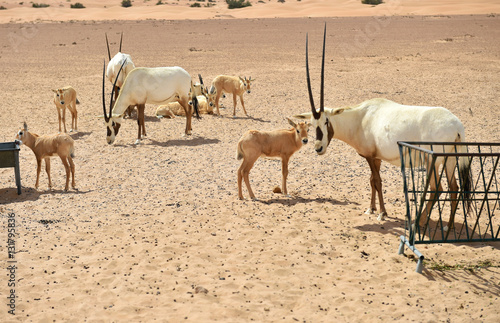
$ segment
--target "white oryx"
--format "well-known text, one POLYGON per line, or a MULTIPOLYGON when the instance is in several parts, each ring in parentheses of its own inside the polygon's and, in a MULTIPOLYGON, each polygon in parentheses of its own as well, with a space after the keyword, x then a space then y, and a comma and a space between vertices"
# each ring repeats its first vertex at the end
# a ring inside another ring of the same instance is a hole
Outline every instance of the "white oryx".
MULTIPOLYGON (((103 70, 103 103, 104 117, 107 129, 107 140, 108 144, 112 144, 120 128, 124 114, 129 105, 136 105, 138 109, 138 137, 136 144, 140 143, 141 138, 141 134, 146 136, 144 121, 144 111, 146 103, 159 105, 174 101, 179 102, 183 107, 186 113, 186 124, 185 135, 191 135, 191 121, 192 113, 187 102, 194 100, 194 110, 199 119, 198 107, 196 97, 190 98, 190 92, 192 93, 192 84, 191 77, 182 67, 165 67, 149 68, 139 67, 131 71, 125 80, 116 101, 113 106, 113 91, 111 97, 110 109, 109 116, 106 110, 104 87, 105 86, 104 69, 103 70)), ((120 69, 116 78, 117 80, 122 69, 120 69)))
MULTIPOLYGON (((129 73, 135 68, 135 64, 134 64, 130 55, 121 52, 122 46, 123 33, 121 33, 119 52, 111 59, 109 44, 106 32, 105 34, 108 53, 109 61, 106 71, 106 78, 112 83, 110 84, 115 84, 115 80, 117 85, 114 85, 114 93, 115 95, 114 100, 116 101, 117 97, 122 86, 124 81, 129 73), (118 72, 123 64, 123 68, 121 73, 118 77, 118 72)), ((130 106, 126 111, 129 117, 134 107, 130 106)))
MULTIPOLYGON (((378 193, 380 208, 378 220, 382 220, 387 214, 383 199, 382 183, 380 175, 381 162, 386 161, 397 166, 401 164, 397 141, 452 142, 463 142, 465 138, 464 126, 460 120, 447 109, 440 107, 410 106, 396 103, 386 99, 371 99, 352 107, 324 109, 324 70, 326 31, 326 24, 323 42, 323 55, 322 62, 320 104, 319 111, 315 108, 310 81, 308 61, 308 41, 306 35, 306 63, 307 81, 311 110, 312 111, 294 116, 298 118, 310 118, 311 126, 316 134, 315 150, 320 156, 325 153, 330 142, 334 138, 341 140, 353 147, 359 155, 366 158, 372 172, 370 182, 372 190, 370 206, 365 213, 372 214, 376 211, 376 194, 378 193)), ((458 186, 454 173, 456 162, 454 158, 449 158, 444 166, 450 191, 457 192, 458 186)), ((468 158, 460 158, 461 182, 466 195, 470 192, 469 162, 468 158)), ((456 197, 458 193, 452 193, 450 198, 456 200, 453 204, 448 226, 450 229, 453 224, 457 204, 456 197)), ((431 195, 431 201, 427 203, 426 208, 421 217, 421 225, 433 205, 433 195, 431 195)), ((443 157, 436 162, 434 170, 429 169, 429 165, 425 165, 429 173, 436 172, 444 162, 443 157)), ((436 182, 436 176, 431 176, 430 191, 436 191, 436 187, 442 184, 436 182)), ((445 149, 454 149, 449 146, 445 149)))

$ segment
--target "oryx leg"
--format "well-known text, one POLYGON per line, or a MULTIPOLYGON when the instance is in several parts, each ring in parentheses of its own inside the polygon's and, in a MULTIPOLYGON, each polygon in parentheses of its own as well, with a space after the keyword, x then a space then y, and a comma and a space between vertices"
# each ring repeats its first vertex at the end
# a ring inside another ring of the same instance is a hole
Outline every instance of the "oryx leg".
POLYGON ((146 136, 145 126, 144 117, 145 104, 139 104, 138 106, 137 104, 138 110, 138 116, 137 120, 138 128, 138 139, 136 140, 136 144, 139 144, 141 140, 142 136, 146 136))
POLYGON ((72 107, 70 106, 68 106, 68 108, 70 111, 72 119, 72 127, 70 130, 70 132, 75 131, 77 131, 77 113, 76 104, 74 103, 72 107))
POLYGON ((67 133, 67 130, 65 124, 65 118, 66 108, 65 106, 62 110, 62 121, 64 129, 64 133, 67 133))
POLYGON ((447 226, 443 228, 445 232, 446 231, 451 230, 454 225, 454 220, 458 204, 457 193, 459 189, 457 181, 455 177, 454 172, 455 164, 451 163, 447 163, 445 170, 446 176, 447 176, 448 186, 450 192, 451 204, 451 209, 449 221, 447 226))
POLYGON ((243 95, 241 95, 240 98, 241 104, 243 108, 243 110, 246 116, 247 115, 248 115, 245 108, 244 104, 243 95))
POLYGON ((233 94, 233 104, 234 108, 233 113, 233 118, 235 115, 236 108, 237 102, 237 95, 235 94, 233 94))
POLYGON ((438 184, 439 176, 438 172, 439 164, 433 168, 428 167, 432 170, 427 175, 430 176, 429 187, 428 191, 430 191, 429 199, 423 211, 420 216, 419 225, 421 226, 425 225, 431 212, 432 208, 436 201, 439 197, 442 190, 443 190, 440 180, 438 184))
POLYGON ((251 159, 247 156, 245 156, 238 170, 238 193, 239 199, 243 199, 242 190, 242 178, 244 181, 251 199, 255 199, 255 196, 251 188, 249 180, 249 173, 255 162, 258 158, 260 156, 256 155, 258 156, 251 159))
POLYGON ((74 188, 76 187, 75 180, 75 166, 71 156, 68 156, 67 158, 69 163, 72 177, 72 188, 74 188))
POLYGON ((62 121, 61 110, 58 106, 57 108, 56 106, 58 114, 59 128, 59 132, 61 132, 61 123, 62 121))
POLYGON ((364 213, 369 214, 373 214, 377 210, 376 205, 376 195, 378 192, 378 196, 380 207, 380 212, 377 219, 382 221, 387 214, 384 203, 383 196, 382 185, 382 181, 380 175, 381 160, 373 158, 366 158, 370 167, 371 171, 370 185, 372 189, 371 194, 371 201, 370 208, 364 213))
POLYGON ((66 157, 60 156, 60 158, 64 166, 66 173, 66 180, 65 191, 68 191, 69 187, 70 168, 70 167, 68 163, 68 159, 67 161, 66 157))
POLYGON ((192 117, 193 112, 191 109, 188 103, 189 100, 188 97, 184 97, 179 99, 178 100, 179 104, 183 107, 186 115, 186 122, 185 135, 191 135, 192 131, 192 125, 191 127, 192 117))
POLYGON ((52 184, 50 174, 50 158, 48 157, 45 158, 46 171, 48 178, 49 183, 49 187, 50 189, 52 188, 52 184))
POLYGON ((37 159, 37 175, 36 179, 35 188, 38 189, 39 185, 39 178, 41 170, 41 167, 42 159, 37 159))
POLYGON ((289 158, 286 156, 282 156, 282 188, 283 194, 288 196, 287 192, 287 188, 286 184, 288 173, 288 166, 289 158))
POLYGON ((217 90, 215 101, 216 108, 217 112, 217 115, 220 116, 219 105, 219 100, 221 96, 222 92, 221 94, 222 91, 217 90))

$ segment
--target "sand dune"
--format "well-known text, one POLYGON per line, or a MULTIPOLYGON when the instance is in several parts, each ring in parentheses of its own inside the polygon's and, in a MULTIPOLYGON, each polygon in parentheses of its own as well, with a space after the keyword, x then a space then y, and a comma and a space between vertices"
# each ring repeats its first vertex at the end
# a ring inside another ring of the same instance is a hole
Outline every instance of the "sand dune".
POLYGON ((134 1, 132 7, 122 8, 119 0, 91 1, 80 1, 86 9, 70 9, 70 2, 58 0, 46 0, 38 3, 43 3, 51 6, 47 8, 33 8, 31 2, 4 1, 1 5, 8 9, 0 11, 0 23, 54 20, 55 21, 82 20, 115 20, 160 19, 206 19, 229 18, 327 17, 364 16, 421 15, 454 15, 477 14, 491 14, 500 12, 500 4, 494 0, 462 1, 440 0, 442 1, 424 0, 414 1, 388 0, 379 6, 363 5, 361 1, 349 0, 306 0, 296 1, 288 0, 282 3, 275 1, 251 1, 252 6, 240 9, 228 9, 224 0, 215 0, 211 2, 199 2, 203 7, 195 8, 189 7, 195 2, 186 0, 174 1, 164 1, 162 5, 156 5, 157 1, 134 1), (209 3, 214 6, 205 7, 209 3))

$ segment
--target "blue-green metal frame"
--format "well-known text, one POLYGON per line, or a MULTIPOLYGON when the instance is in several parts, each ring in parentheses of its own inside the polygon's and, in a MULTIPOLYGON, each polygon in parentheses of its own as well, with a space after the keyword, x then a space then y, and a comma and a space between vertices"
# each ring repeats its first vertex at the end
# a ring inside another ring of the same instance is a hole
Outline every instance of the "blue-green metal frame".
POLYGON ((498 241, 500 234, 500 216, 494 217, 495 213, 500 213, 500 143, 415 142, 398 142, 400 154, 406 207, 405 226, 405 235, 401 237, 399 253, 403 253, 405 244, 420 258, 417 267, 417 272, 421 272, 424 256, 415 248, 415 244, 452 243, 498 241), (438 159, 455 165, 454 173, 466 172, 471 180, 471 187, 466 189, 463 180, 457 175, 459 191, 451 191, 446 181, 446 175, 444 167, 437 171, 428 171, 435 168, 438 159), (443 220, 449 211, 458 216, 462 221, 455 219, 448 229, 443 220), (425 207, 430 201, 432 208, 421 222, 421 217, 425 207), (435 191, 431 190, 430 185, 432 179, 438 184, 435 191), (470 167, 462 167, 467 164, 459 163, 465 159, 470 167), (446 146, 451 152, 438 152, 437 150, 444 151, 446 146))

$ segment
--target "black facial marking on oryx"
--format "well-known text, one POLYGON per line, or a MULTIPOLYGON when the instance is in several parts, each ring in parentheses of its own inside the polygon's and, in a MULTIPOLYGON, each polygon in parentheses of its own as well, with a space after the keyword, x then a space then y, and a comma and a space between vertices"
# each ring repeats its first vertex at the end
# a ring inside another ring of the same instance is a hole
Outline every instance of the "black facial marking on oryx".
POLYGON ((316 140, 321 141, 323 137, 323 133, 320 127, 316 127, 316 140))

